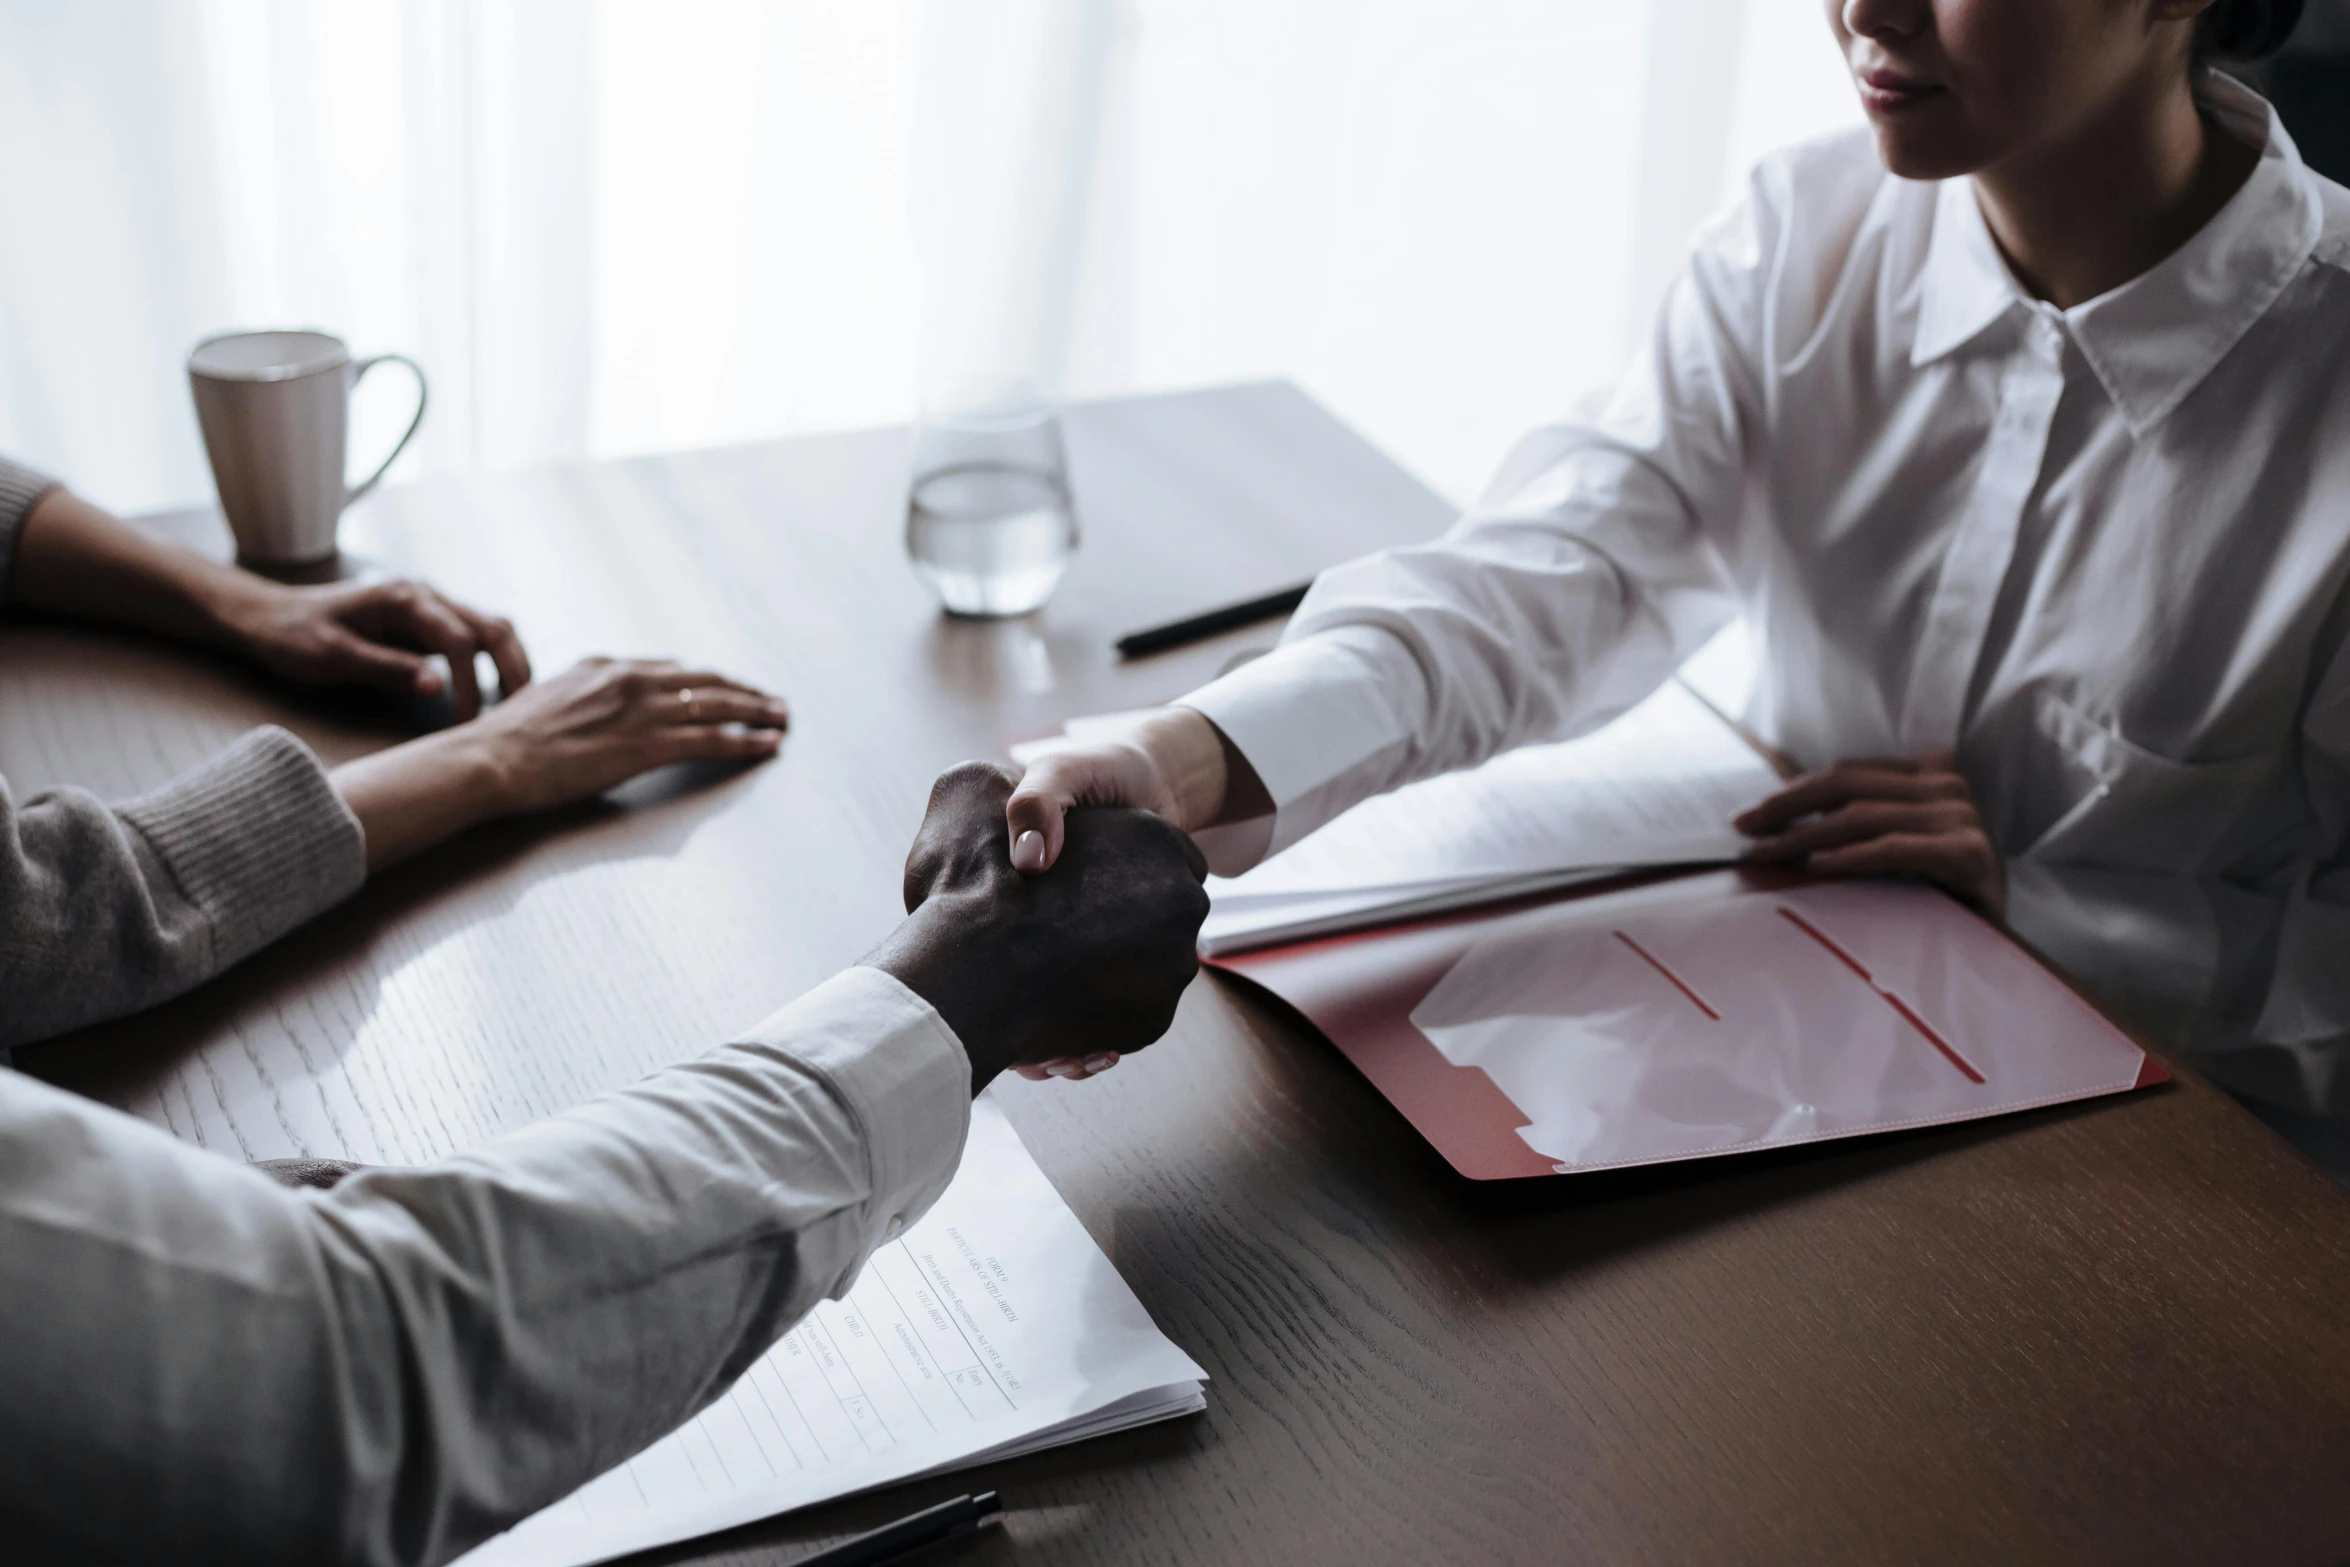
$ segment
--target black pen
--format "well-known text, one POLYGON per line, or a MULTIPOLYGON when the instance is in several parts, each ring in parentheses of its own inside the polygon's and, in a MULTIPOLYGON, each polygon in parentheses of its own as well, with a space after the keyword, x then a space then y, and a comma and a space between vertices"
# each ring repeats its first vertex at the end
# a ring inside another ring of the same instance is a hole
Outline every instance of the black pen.
POLYGON ((798 1560, 792 1567, 863 1567, 888 1561, 919 1548, 970 1532, 1002 1510, 999 1493, 991 1491, 974 1495, 965 1494, 798 1560))
POLYGON ((1244 602, 1219 608, 1168 624, 1132 633, 1118 639, 1114 645, 1121 658, 1136 658, 1160 652, 1236 628, 1292 612, 1304 598, 1311 584, 1304 583, 1244 602))

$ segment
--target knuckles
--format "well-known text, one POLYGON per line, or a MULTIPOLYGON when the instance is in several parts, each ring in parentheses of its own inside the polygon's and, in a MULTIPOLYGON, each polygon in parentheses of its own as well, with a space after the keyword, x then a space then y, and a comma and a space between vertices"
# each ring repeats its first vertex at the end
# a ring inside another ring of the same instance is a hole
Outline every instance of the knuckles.
POLYGON ((1197 969, 1196 933, 1209 908, 1198 851, 1180 831, 1150 813, 1126 807, 1086 807, 1066 816, 1062 853, 1050 871, 1028 876, 1011 870, 1005 810, 1019 780, 1003 767, 974 762, 950 768, 934 782, 925 819, 908 859, 904 889, 909 912, 950 888, 965 900, 952 918, 970 922, 962 938, 1024 969, 1041 992, 1063 998, 1057 1030, 1080 1040, 1082 1048, 1133 1048, 1159 1037, 1197 969))

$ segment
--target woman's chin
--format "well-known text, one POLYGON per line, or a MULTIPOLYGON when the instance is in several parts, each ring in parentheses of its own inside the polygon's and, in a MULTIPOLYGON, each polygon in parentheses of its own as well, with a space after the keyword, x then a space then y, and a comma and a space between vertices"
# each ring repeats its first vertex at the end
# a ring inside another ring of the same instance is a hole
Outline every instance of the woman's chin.
POLYGON ((1923 117, 1871 115, 1871 124, 1880 160, 1889 173, 1904 179, 1919 181, 1943 180, 1977 172, 1990 161, 1972 139, 1923 122, 1923 117))

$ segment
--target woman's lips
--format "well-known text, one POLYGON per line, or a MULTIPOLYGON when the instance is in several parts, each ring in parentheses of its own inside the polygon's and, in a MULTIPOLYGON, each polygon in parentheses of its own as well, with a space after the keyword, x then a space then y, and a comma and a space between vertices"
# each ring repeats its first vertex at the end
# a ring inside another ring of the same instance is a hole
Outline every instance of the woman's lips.
POLYGON ((1855 74, 1864 107, 1871 112, 1892 113, 1914 108, 1941 94, 1945 89, 1930 82, 1879 69, 1864 69, 1855 74))

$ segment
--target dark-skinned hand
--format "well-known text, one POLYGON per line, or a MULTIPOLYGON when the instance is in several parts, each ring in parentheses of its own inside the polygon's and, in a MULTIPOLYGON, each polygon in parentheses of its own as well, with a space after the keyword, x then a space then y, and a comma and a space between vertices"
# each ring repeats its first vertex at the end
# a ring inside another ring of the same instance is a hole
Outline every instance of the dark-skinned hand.
POLYGON ((1004 810, 1016 777, 1002 768, 967 762, 940 776, 905 870, 906 923, 865 962, 892 974, 936 1008, 971 1056, 974 1093, 1004 1069, 1068 1057, 1092 1061, 1144 1047, 1167 1031, 1183 991, 1197 971, 1196 936, 1208 909, 1205 861, 1189 837, 1155 816, 1133 808, 1083 808, 1069 813, 1064 851, 1050 871, 1023 875, 1011 865, 1004 810))
POLYGON ((488 654, 509 697, 530 683, 532 666, 511 624, 502 617, 478 611, 424 583, 407 580, 366 580, 307 587, 284 586, 255 579, 222 602, 219 615, 234 644, 274 672, 311 684, 365 683, 397 694, 436 696, 446 690, 460 722, 477 716, 483 705, 476 667, 477 655, 488 654))
POLYGON ((2005 861, 1980 819, 1968 783, 1947 751, 1915 757, 1846 760, 1806 774, 1735 819, 1734 826, 1754 839, 1745 856, 1751 863, 1790 865, 1823 876, 1912 876, 1935 882, 1996 919, 2004 916, 2005 861))

